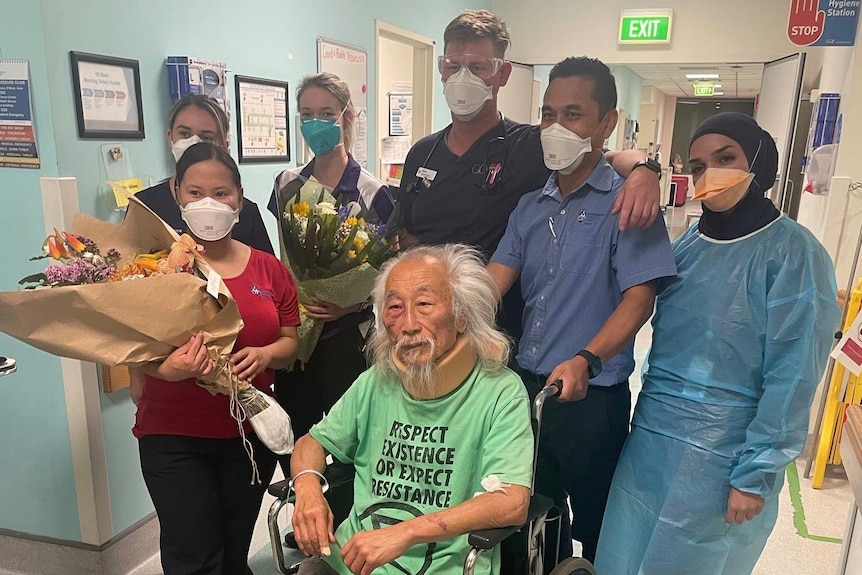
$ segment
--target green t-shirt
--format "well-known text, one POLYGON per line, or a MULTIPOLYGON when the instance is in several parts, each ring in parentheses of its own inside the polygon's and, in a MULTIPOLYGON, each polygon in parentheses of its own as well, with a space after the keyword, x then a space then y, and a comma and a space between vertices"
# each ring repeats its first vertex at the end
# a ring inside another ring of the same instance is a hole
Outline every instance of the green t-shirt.
MULTIPOLYGON (((351 575, 341 560, 340 547, 358 531, 376 529, 454 506, 485 490, 479 482, 492 473, 505 483, 530 487, 533 446, 529 402, 523 384, 516 374, 507 369, 491 374, 477 364, 465 381, 448 395, 432 400, 415 400, 407 394, 397 376, 375 366, 363 373, 323 420, 311 429, 310 434, 338 460, 355 465, 354 504, 349 516, 337 529, 331 556, 324 558, 334 569, 345 575, 351 575)), ((375 570, 376 575, 423 575, 427 573, 461 573, 468 550, 467 535, 412 547, 404 556, 375 570)), ((499 549, 482 555, 475 571, 477 575, 499 571, 499 549)))

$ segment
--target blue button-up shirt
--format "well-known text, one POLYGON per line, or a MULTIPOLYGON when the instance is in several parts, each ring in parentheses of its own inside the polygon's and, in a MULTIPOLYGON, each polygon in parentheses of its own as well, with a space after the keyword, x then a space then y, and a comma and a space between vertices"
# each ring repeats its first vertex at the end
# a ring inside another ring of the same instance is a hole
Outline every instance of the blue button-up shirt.
MULTIPOLYGON (((519 271, 525 304, 523 333, 516 358, 521 368, 548 376, 554 368, 588 345, 622 300, 622 293, 629 288, 658 278, 676 275, 676 269, 663 218, 657 218, 649 228, 618 231, 618 217, 610 214, 614 201, 624 181, 603 157, 582 186, 564 198, 559 189, 555 172, 543 188, 525 195, 509 218, 507 230, 491 260, 519 271)), ((603 358, 603 371, 590 385, 610 386, 627 379, 634 369, 633 339, 613 358, 603 358)))

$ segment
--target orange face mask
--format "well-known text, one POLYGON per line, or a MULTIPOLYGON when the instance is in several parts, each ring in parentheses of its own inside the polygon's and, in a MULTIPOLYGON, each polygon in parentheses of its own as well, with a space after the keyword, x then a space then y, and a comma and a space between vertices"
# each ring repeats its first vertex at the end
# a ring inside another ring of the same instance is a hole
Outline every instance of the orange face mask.
POLYGON ((711 210, 717 212, 727 211, 736 205, 745 194, 754 178, 754 174, 741 169, 717 168, 707 168, 695 184, 695 193, 692 199, 702 201, 711 210))

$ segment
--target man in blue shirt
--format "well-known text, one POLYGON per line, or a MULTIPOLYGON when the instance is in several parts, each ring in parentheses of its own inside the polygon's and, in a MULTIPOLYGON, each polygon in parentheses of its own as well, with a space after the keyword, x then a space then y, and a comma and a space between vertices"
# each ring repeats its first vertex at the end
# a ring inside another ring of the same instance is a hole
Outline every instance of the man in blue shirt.
POLYGON ((601 146, 617 124, 615 82, 607 66, 597 60, 582 57, 565 59, 552 69, 542 108, 541 139, 545 165, 553 171, 544 187, 522 197, 488 266, 503 294, 519 279, 525 302, 523 329, 516 358, 522 378, 532 396, 553 380, 562 380, 561 403, 546 404, 535 490, 550 496, 565 511, 567 495, 575 519, 571 527, 564 511, 560 557, 572 555, 571 538, 581 541, 585 558, 593 560, 612 474, 628 431, 630 400, 628 378, 634 369, 633 336, 653 312, 656 279, 677 274, 664 222, 659 218, 648 227, 620 231, 617 216, 610 213, 624 181, 603 157, 601 146))

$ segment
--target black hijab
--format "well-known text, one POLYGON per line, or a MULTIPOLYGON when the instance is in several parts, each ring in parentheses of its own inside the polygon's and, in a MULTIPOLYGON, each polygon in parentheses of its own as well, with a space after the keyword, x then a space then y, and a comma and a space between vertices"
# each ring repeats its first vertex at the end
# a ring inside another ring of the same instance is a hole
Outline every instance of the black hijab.
POLYGON ((750 172, 754 173, 754 178, 745 195, 733 208, 724 212, 714 212, 703 204, 703 214, 699 221, 699 231, 711 238, 723 240, 736 239, 760 229, 780 216, 772 201, 764 196, 765 191, 774 186, 778 167, 778 152, 774 141, 770 134, 761 128, 750 116, 735 112, 727 112, 712 116, 700 124, 690 139, 690 146, 703 135, 715 133, 726 136, 739 144, 748 160, 750 172))

